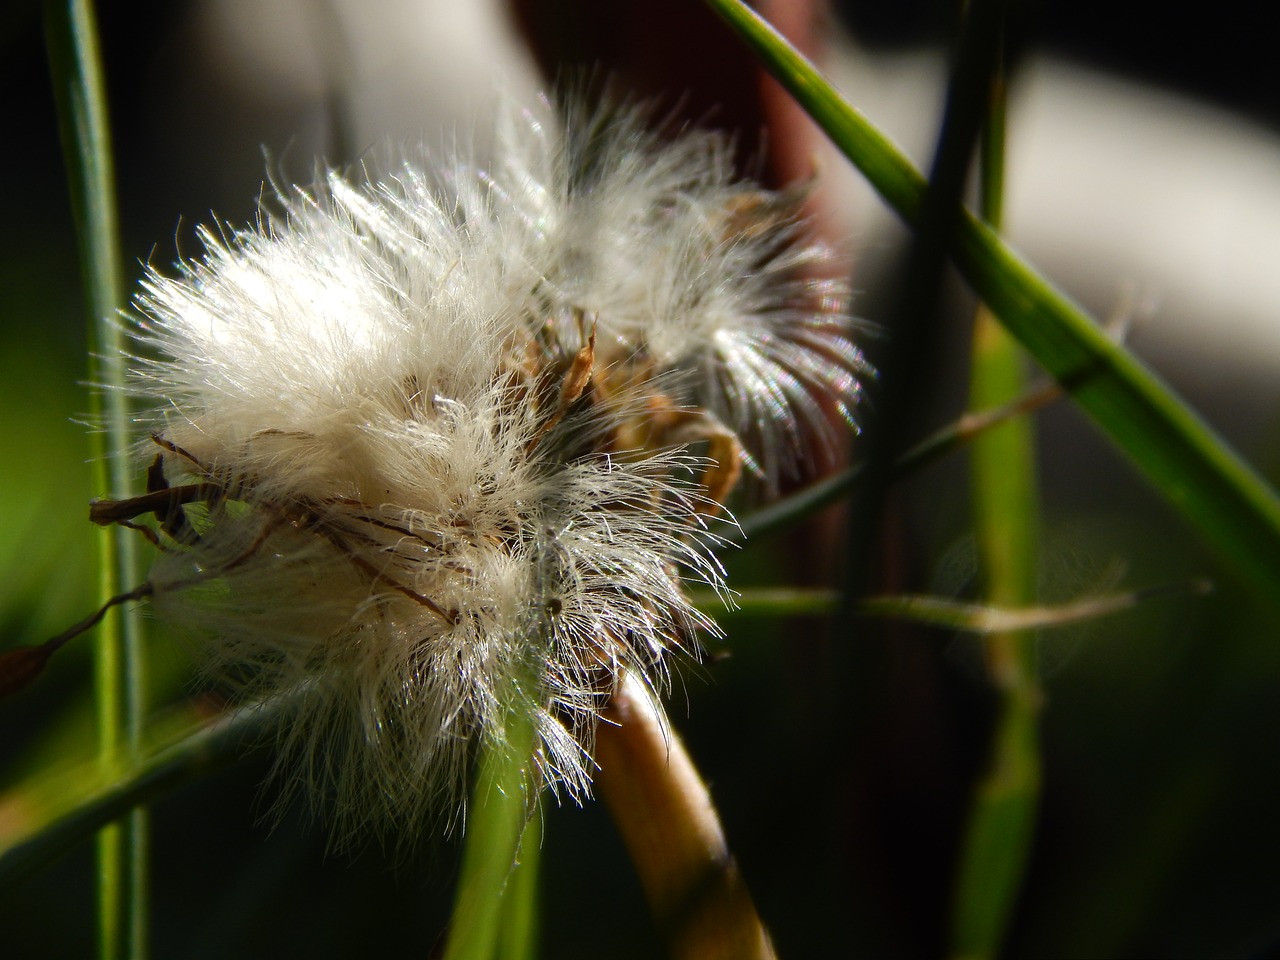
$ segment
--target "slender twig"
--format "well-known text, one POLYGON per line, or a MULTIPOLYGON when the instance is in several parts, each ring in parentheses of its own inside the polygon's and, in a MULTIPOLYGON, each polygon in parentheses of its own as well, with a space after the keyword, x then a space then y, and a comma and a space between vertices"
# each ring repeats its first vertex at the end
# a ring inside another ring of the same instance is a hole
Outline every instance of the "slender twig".
POLYGON ((71 640, 96 626, 117 606, 152 595, 155 591, 151 583, 145 583, 130 591, 111 597, 96 610, 76 624, 41 644, 14 648, 0 654, 0 697, 8 696, 25 688, 39 676, 54 653, 71 640))
MULTIPOLYGON (((972 602, 939 596, 908 594, 866 597, 852 601, 847 610, 855 616, 898 619, 941 629, 987 636, 1054 628, 1114 615, 1154 600, 1182 596, 1202 596, 1212 591, 1212 583, 1201 578, 1123 591, 1088 595, 1064 603, 1008 606, 972 602)), ((692 592, 691 599, 699 608, 720 617, 741 615, 758 616, 829 616, 841 610, 842 596, 836 591, 820 588, 749 588, 736 594, 735 609, 725 610, 721 598, 709 591, 692 592)))

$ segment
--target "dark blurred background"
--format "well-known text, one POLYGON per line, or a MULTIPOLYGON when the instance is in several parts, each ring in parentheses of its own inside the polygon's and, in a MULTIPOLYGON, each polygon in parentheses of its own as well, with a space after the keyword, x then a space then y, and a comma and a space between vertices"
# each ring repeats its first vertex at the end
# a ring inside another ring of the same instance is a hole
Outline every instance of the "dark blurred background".
MULTIPOLYGON (((1280 636, 1230 574, 1079 415, 1060 404, 1039 417, 1045 509, 1044 600, 1063 600, 1105 588, 1210 576, 1219 586, 1212 598, 1171 600, 1043 637, 1045 792, 1039 836, 1008 947, 1009 957, 1268 956, 1280 948, 1280 697, 1280 636)), ((941 955, 949 889, 969 791, 985 755, 992 706, 973 640, 893 623, 788 622, 726 618, 730 642, 682 673, 670 710, 719 803, 729 836, 783 957, 941 955)), ((1206 8, 1046 1, 1019 5, 1016 32, 1024 66, 1059 107, 1084 90, 1083 142, 1055 144, 1056 114, 1026 122, 1049 131, 1029 156, 1099 153, 1119 158, 1099 177, 1157 179, 1205 144, 1239 148, 1241 159, 1188 170, 1166 203, 1176 216, 1137 242, 1104 184, 1028 180, 1021 228, 1036 264, 1099 314, 1109 314, 1129 281, 1157 303, 1130 342, 1275 480, 1280 470, 1275 300, 1196 300, 1179 286, 1217 256, 1267 285, 1280 234, 1264 232, 1280 181, 1280 66, 1258 5, 1235 0, 1206 8), (1188 238, 1193 254, 1152 275, 1127 259, 1172 237, 1188 238), (1034 211, 1065 193, 1080 222, 1036 221, 1034 211), (1186 140, 1155 141, 1142 124, 1158 114, 1186 140), (1201 237, 1237 241, 1226 254, 1201 237)), ((534 62, 498 0, 470 5, 446 22, 447 2, 186 1, 101 7, 126 256, 134 282, 144 261, 164 265, 196 252, 197 223, 250 221, 268 169, 282 182, 310 180, 318 158, 344 164, 381 145, 483 138, 485 106, 505 73, 517 87, 537 83, 534 62)), ((80 280, 38 5, 14 0, 0 14, 4 100, 0 208, 0 492, 0 616, 5 644, 35 641, 82 616, 91 603, 93 554, 83 414, 87 408, 80 280)), ((377 852, 325 857, 323 832, 296 815, 271 832, 255 822, 268 756, 260 753, 155 805, 155 957, 379 956, 406 947, 420 956, 438 941, 449 913, 456 844, 436 839, 413 862, 392 864, 377 852)), ((660 952, 628 863, 602 808, 548 808, 544 846, 545 957, 648 957, 660 952)), ((878 78, 880 91, 925 90, 922 102, 867 110, 890 130, 932 129, 940 49, 954 30, 954 2, 846 2, 813 38, 834 73, 878 78)), ((971 596, 974 572, 963 456, 918 474, 895 491, 876 569, 893 589, 971 596)), ((82 751, 89 710, 85 643, 33 690, 0 705, 0 791, 57 757, 82 751)), ((7 957, 90 956, 93 940, 92 857, 85 848, 0 898, 7 957)), ((901 237, 850 201, 833 230, 853 242, 859 313, 874 322, 891 314, 901 237)), ((964 405, 968 303, 956 287, 936 337, 937 384, 903 427, 914 436, 957 415, 964 405)), ((734 586, 794 582, 795 540, 764 541, 728 558, 734 586)), ((187 699, 182 644, 155 637, 155 687, 163 703, 187 699)), ((738 50, 726 42, 673 79, 673 94, 723 74, 738 50)), ((838 583, 839 551, 811 577, 838 583)), ((0 827, 21 812, 0 792, 0 827)))

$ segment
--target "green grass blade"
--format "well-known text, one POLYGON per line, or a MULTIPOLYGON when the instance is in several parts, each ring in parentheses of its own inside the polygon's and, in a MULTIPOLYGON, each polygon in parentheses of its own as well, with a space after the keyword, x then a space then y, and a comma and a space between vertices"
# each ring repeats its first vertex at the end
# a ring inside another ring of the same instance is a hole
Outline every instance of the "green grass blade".
MULTIPOLYGON (((976 293, 1031 355, 1052 374, 1168 500, 1198 525, 1204 535, 1256 589, 1257 595, 1275 610, 1280 606, 1280 497, 1224 442, 1162 382, 1127 351, 1110 340, 1094 321, 1030 269, 989 229, 964 212, 955 232, 952 257, 976 293)), ((803 106, 888 203, 909 223, 917 220, 925 190, 925 180, 897 148, 836 93, 811 64, 740 0, 705 0, 736 30, 758 57, 803 106)))
MULTIPOLYGON (((961 849, 951 924, 951 956, 961 958, 997 957, 1029 862, 1042 778, 1037 721, 1041 699, 1036 662, 1036 634, 1031 631, 1001 631, 990 636, 984 646, 988 675, 999 699, 988 765, 975 792, 961 849)), ((970 452, 975 536, 984 600, 994 606, 1022 607, 1036 602, 1039 512, 1033 431, 1029 417, 1010 420, 976 437, 970 452)), ((1024 358, 1019 346, 982 304, 974 321, 970 409, 981 410, 1009 404, 1026 392, 1024 358)), ((990 85, 989 104, 980 153, 980 214, 994 229, 1001 227, 1003 200, 1006 103, 1004 70, 998 62, 990 85)))
POLYGON ((84 841, 116 819, 186 783, 219 769, 243 755, 246 745, 263 741, 265 732, 276 722, 285 702, 277 701, 237 709, 227 716, 194 732, 165 731, 163 736, 151 733, 155 743, 126 770, 112 774, 96 763, 22 784, 6 796, 16 809, 39 812, 40 820, 15 829, 12 822, 0 842, 0 895, 84 841))
POLYGON ((1039 702, 1022 699, 1022 690, 1011 690, 1004 695, 994 733, 989 766, 976 790, 961 850, 950 935, 950 956, 958 959, 997 957, 1021 887, 1034 837, 1041 776, 1037 715, 1039 702))
MULTIPOLYGON (((46 29, 74 211, 76 216, 90 317, 90 379, 94 384, 123 385, 124 376, 121 334, 114 318, 124 302, 112 158, 101 55, 93 8, 89 0, 46 0, 46 29)), ((103 957, 141 958, 147 955, 147 825, 145 811, 137 808, 101 835, 99 859, 100 950, 103 957)), ((144 679, 139 620, 134 612, 114 613, 103 626, 96 649, 95 686, 99 709, 101 753, 104 765, 112 771, 120 767, 124 751, 136 753, 142 741, 144 679)), ((129 418, 123 391, 106 392, 105 408, 95 395, 93 413, 108 429, 94 439, 94 489, 122 495, 130 488, 127 458, 106 456, 129 448, 129 418)), ((136 567, 132 542, 120 531, 104 531, 100 538, 101 600, 114 595, 131 580, 136 567)))
MULTIPOLYGON (((970 443, 984 432, 1000 424, 1035 411, 1060 397, 1063 393, 1055 384, 1028 391, 1011 402, 992 408, 970 412, 936 431, 908 449, 893 464, 890 473, 893 478, 903 477, 944 457, 970 443)), ((726 543, 747 544, 780 531, 828 506, 845 498, 866 478, 865 462, 858 462, 745 516, 736 530, 732 529, 721 535, 726 543)))

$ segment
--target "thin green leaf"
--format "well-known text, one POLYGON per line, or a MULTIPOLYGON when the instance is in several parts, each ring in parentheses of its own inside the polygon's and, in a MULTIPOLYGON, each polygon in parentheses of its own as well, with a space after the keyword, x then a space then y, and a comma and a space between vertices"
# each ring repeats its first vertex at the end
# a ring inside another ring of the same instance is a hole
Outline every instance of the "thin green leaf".
MULTIPOLYGON (((1059 398, 1063 393, 1056 384, 1029 391, 1012 402, 990 409, 969 412, 931 434, 902 454, 892 466, 891 476, 901 477, 930 464, 959 449, 993 427, 1034 411, 1059 398)), ((848 496, 865 475, 864 464, 856 463, 744 517, 737 530, 723 535, 727 542, 744 543, 771 534, 848 496)))
MULTIPOLYGON (((258 739, 275 720, 282 701, 242 708, 209 725, 166 744, 157 741, 155 748, 124 772, 112 776, 95 763, 56 775, 49 780, 18 788, 5 797, 5 804, 15 811, 38 811, 40 819, 0 839, 0 893, 25 879, 32 872, 47 865, 107 825, 183 784, 222 767, 243 754, 245 745, 258 739)), ((13 813, 6 819, 12 824, 18 817, 13 813)))
MULTIPOLYGON (((1280 606, 1280 497, 1176 395, 1127 351, 1109 339, 1096 323, 1023 263, 989 228, 967 213, 960 214, 951 255, 975 291, 1019 342, 1057 379, 1170 502, 1177 506, 1254 586, 1258 595, 1274 609, 1280 606)), ((773 74, 789 90, 888 203, 908 222, 916 222, 926 183, 903 154, 829 85, 814 67, 740 0, 705 0, 734 28, 773 74)))
MULTIPOLYGON (((1195 580, 1154 587, 1089 596, 1062 604, 1009 606, 970 602, 935 596, 907 594, 864 598, 854 601, 849 610, 853 615, 904 620, 936 628, 991 636, 1007 633, 1047 629, 1116 614, 1161 597, 1205 595, 1213 589, 1207 581, 1195 580)), ((821 588, 749 588, 735 594, 735 607, 727 610, 718 595, 708 590, 690 592, 690 600, 700 609, 719 618, 738 616, 830 616, 841 611, 841 596, 837 591, 821 588)))
MULTIPOLYGON (((1036 636, 1031 630, 991 634, 984 647, 989 678, 1000 698, 989 761, 974 795, 961 849, 951 921, 951 956, 968 958, 997 957, 1030 859, 1041 783, 1038 717, 1042 698, 1036 667, 1036 636)), ((1039 514, 1032 421, 1019 417, 982 434, 971 447, 975 536, 984 597, 995 606, 1033 605, 1037 597, 1038 536, 1039 514)), ((979 305, 974 325, 970 406, 980 410, 1010 403, 1025 392, 1024 358, 1019 346, 983 305, 979 305)), ((990 85, 987 116, 980 149, 980 214, 995 230, 1000 228, 1003 204, 1006 103, 1005 76, 998 54, 990 85)))
MULTIPOLYGON (((58 103, 73 206, 77 222, 89 308, 91 382, 119 387, 124 383, 124 351, 115 317, 124 301, 112 158, 101 53, 93 8, 89 0, 45 0, 46 28, 56 98, 58 103)), ((136 808, 120 823, 105 830, 101 836, 99 880, 100 949, 103 957, 140 959, 147 955, 148 926, 147 825, 145 811, 136 808)), ((95 668, 95 686, 99 707, 101 752, 104 765, 113 770, 122 765, 122 745, 136 755, 143 741, 144 685, 140 622, 135 613, 126 612, 111 616, 100 635, 95 668)), ((108 429, 94 441, 95 489, 123 493, 129 486, 127 459, 105 454, 127 449, 131 438, 124 391, 108 390, 104 412, 95 396, 94 414, 108 429)), ((103 532, 100 541, 100 599, 116 595, 136 570, 132 542, 119 531, 103 532)))
POLYGON ((820 588, 749 588, 735 592, 733 605, 728 608, 720 595, 710 590, 690 591, 690 601, 701 610, 720 619, 732 617, 789 616, 826 616, 839 612, 841 595, 838 591, 820 588))

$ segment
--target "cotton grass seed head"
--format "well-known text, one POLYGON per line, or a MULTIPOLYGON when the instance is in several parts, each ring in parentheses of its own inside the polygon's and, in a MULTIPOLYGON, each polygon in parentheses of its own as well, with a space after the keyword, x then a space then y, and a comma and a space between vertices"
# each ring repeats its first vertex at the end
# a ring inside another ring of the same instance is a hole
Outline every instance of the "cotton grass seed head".
POLYGON ((94 505, 100 523, 155 515, 147 534, 161 549, 148 583, 158 613, 196 633, 207 671, 248 699, 281 698, 296 712, 281 728, 280 782, 321 800, 341 842, 371 831, 402 839, 460 810, 476 745, 500 749, 513 711, 534 718, 536 782, 578 799, 589 789, 595 721, 624 670, 664 687, 669 655, 717 628, 685 598, 684 577, 723 589, 706 526, 745 465, 770 485, 816 445, 831 442, 830 414, 850 418, 866 366, 851 340, 840 284, 813 276, 827 254, 802 239, 797 200, 734 179, 723 139, 690 131, 667 143, 645 129, 643 111, 575 106, 506 116, 495 161, 482 167, 464 155, 427 170, 410 162, 371 182, 338 173, 278 198, 283 210, 238 233, 203 232, 204 255, 169 276, 150 270, 138 295, 133 390, 146 401, 144 455, 151 463, 146 496, 94 505))
POLYGON ((598 353, 617 371, 639 378, 657 371, 679 371, 679 385, 672 399, 715 418, 737 436, 743 461, 768 492, 777 492, 779 480, 799 477, 806 463, 826 458, 845 435, 834 424, 851 425, 870 368, 853 341, 848 289, 830 249, 806 236, 801 207, 807 192, 802 185, 770 193, 734 174, 731 142, 715 132, 685 130, 668 140, 652 130, 652 111, 631 107, 594 107, 573 99, 557 111, 509 118, 502 130, 500 155, 492 175, 479 177, 489 189, 461 192, 486 210, 503 203, 508 236, 521 238, 520 258, 535 267, 530 309, 549 316, 581 309, 598 319, 598 353))

